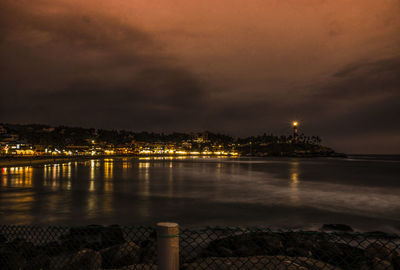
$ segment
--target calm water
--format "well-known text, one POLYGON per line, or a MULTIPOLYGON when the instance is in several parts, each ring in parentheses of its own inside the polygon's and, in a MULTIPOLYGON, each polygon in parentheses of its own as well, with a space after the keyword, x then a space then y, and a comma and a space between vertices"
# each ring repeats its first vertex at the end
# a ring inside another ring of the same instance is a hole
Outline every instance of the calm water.
POLYGON ((222 225, 259 225, 272 227, 315 228, 324 223, 347 223, 361 230, 373 230, 400 231, 400 161, 395 158, 381 159, 377 158, 361 159, 357 158, 344 159, 310 159, 188 158, 184 159, 152 158, 137 159, 133 158, 96 160, 32 167, 18 167, 0 168, 0 224, 67 224, 71 225, 86 224, 143 224, 152 225, 158 221, 176 221, 187 226, 222 225))

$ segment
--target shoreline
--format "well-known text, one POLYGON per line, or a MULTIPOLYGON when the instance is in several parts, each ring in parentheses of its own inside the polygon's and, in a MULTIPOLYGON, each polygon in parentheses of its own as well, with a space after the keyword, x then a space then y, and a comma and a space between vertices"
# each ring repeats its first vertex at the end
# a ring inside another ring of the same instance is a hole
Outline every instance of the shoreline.
POLYGON ((317 155, 319 156, 307 155, 302 156, 300 155, 275 156, 245 155, 233 156, 225 155, 221 156, 213 155, 137 155, 133 154, 131 155, 108 155, 86 156, 22 156, 0 157, 0 167, 27 166, 41 165, 48 164, 53 164, 62 162, 85 161, 85 160, 114 158, 120 159, 125 158, 134 158, 169 157, 177 158, 186 157, 208 157, 231 158, 268 158, 266 157, 275 158, 321 158, 325 157, 329 158, 341 158, 344 156, 339 156, 317 155))
POLYGON ((98 155, 96 156, 54 156, 56 157, 40 156, 32 157, 28 156, 22 157, 24 156, 18 157, 0 157, 0 167, 25 166, 51 164, 63 162, 82 161, 96 159, 101 159, 101 160, 109 158, 117 159, 128 158, 137 158, 144 157, 142 158, 153 157, 171 157, 175 158, 182 157, 223 157, 225 158, 234 156, 225 156, 203 155, 195 155, 197 156, 191 155, 98 155))
POLYGON ((58 158, 50 157, 39 157, 41 158, 35 157, 14 157, 10 158, 0 158, 0 167, 25 166, 39 165, 48 164, 52 164, 62 162, 67 162, 85 160, 89 158, 83 157, 56 157, 58 158))

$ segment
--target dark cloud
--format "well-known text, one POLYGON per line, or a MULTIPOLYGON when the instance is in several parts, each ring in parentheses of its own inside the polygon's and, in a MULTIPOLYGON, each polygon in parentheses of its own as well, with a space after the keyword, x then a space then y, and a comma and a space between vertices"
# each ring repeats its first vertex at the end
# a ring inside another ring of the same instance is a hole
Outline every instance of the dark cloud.
MULTIPOLYGON (((244 135, 259 133, 266 130, 278 133, 290 132, 289 122, 292 118, 301 121, 301 129, 310 134, 318 134, 329 141, 334 147, 336 141, 341 141, 354 136, 364 137, 373 135, 377 138, 400 134, 400 126, 396 119, 400 112, 400 56, 374 61, 361 61, 345 66, 317 85, 311 86, 312 90, 292 97, 266 97, 246 101, 246 99, 224 106, 215 108, 214 115, 216 122, 224 122, 224 127, 214 127, 230 132, 234 132, 244 135)), ((395 153, 400 151, 400 145, 395 142, 392 149, 395 153)), ((378 145, 383 142, 369 142, 378 145)), ((352 145, 345 145, 351 149, 352 145)), ((343 145, 342 141, 338 144, 343 145)))
POLYGON ((400 56, 396 56, 388 59, 381 59, 377 61, 363 61, 346 66, 341 70, 334 74, 333 79, 315 95, 329 99, 345 99, 354 98, 357 100, 368 98, 372 95, 374 96, 397 95, 399 94, 400 78, 400 56))
POLYGON ((6 7, 7 15, 1 24, 11 27, 2 35, 1 47, 5 61, 1 65, 2 97, 0 103, 1 120, 9 122, 45 122, 53 124, 78 124, 89 126, 162 130, 166 127, 181 129, 188 125, 201 114, 204 98, 207 94, 203 82, 188 70, 172 61, 171 57, 161 51, 161 46, 144 31, 101 15, 89 17, 79 12, 62 11, 54 15, 40 15, 16 5, 10 4, 6 7))
MULTIPOLYGON (((398 125, 397 116, 400 115, 400 56, 393 57, 372 61, 362 61, 352 64, 346 66, 337 72, 322 86, 317 88, 306 100, 301 106, 307 106, 309 111, 314 111, 317 115, 310 114, 307 118, 313 120, 310 124, 310 131, 317 132, 319 128, 325 137, 335 144, 334 137, 338 141, 345 141, 351 137, 358 137, 360 143, 365 136, 371 139, 366 146, 369 150, 375 148, 370 145, 375 145, 378 150, 381 144, 392 144, 392 152, 396 153, 400 152, 400 145, 395 141, 385 141, 387 137, 397 137, 400 133, 400 125, 398 125)), ((363 148, 357 145, 357 140, 350 141, 345 147, 351 148, 353 143, 358 149, 363 148)))
MULTIPOLYGON (((362 149, 362 145, 376 144, 375 153, 385 143, 393 145, 391 152, 400 152, 400 145, 391 139, 384 143, 382 138, 394 138, 400 131, 400 127, 395 119, 400 113, 400 55, 365 57, 361 60, 343 60, 342 68, 317 78, 318 83, 311 85, 303 80, 295 83, 284 78, 301 74, 309 77, 303 62, 290 58, 289 64, 296 62, 292 69, 288 69, 284 59, 266 51, 258 59, 247 57, 248 46, 244 46, 242 55, 237 55, 234 49, 229 57, 246 60, 225 69, 235 69, 235 76, 220 76, 225 82, 219 84, 183 65, 177 57, 168 53, 164 43, 157 39, 157 35, 134 23, 93 8, 89 10, 63 1, 58 2, 39 0, 33 5, 24 0, 17 1, 3 0, 0 4, 0 73, 0 122, 64 124, 106 128, 121 128, 168 132, 206 129, 240 135, 256 134, 265 132, 290 133, 290 121, 295 119, 301 121, 301 129, 307 133, 321 135, 330 145, 342 147, 341 151, 353 151, 350 149, 362 149), (371 138, 358 144, 357 148, 352 147, 359 137, 371 138), (271 65, 265 66, 266 59, 274 59, 271 65), (254 71, 254 64, 259 70, 254 71)), ((159 31, 166 35, 183 36, 187 39, 217 38, 217 33, 195 34, 185 28, 170 27, 175 31, 159 31)), ((333 20, 328 29, 332 39, 338 40, 349 33, 346 22, 333 20)), ((224 70, 215 71, 226 58, 207 59, 210 73, 225 75, 224 70)), ((301 56, 301 51, 295 51, 294 58, 301 56)), ((390 26, 397 25, 397 21, 390 20, 390 26)))

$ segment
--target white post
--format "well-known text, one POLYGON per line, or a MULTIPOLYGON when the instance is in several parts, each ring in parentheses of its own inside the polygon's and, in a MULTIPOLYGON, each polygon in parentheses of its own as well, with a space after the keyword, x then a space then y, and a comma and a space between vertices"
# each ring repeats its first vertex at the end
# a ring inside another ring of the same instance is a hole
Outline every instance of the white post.
POLYGON ((158 270, 179 270, 179 225, 175 223, 162 222, 157 224, 157 256, 158 270))

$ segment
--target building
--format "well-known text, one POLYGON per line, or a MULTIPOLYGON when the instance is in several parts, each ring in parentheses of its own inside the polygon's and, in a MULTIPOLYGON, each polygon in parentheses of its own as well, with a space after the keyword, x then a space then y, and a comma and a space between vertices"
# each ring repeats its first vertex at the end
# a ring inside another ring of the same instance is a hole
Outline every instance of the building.
POLYGON ((292 125, 293 125, 293 139, 296 144, 298 143, 298 122, 296 121, 294 121, 292 125))

